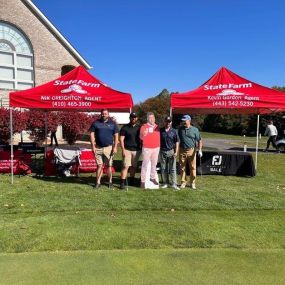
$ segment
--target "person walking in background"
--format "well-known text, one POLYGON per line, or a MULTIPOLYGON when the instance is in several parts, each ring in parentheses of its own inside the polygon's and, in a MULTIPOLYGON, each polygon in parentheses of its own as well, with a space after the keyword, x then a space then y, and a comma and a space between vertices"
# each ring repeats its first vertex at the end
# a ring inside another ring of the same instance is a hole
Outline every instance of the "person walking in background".
POLYGON ((180 164, 181 178, 181 189, 185 188, 187 184, 186 169, 186 164, 189 163, 190 175, 190 186, 192 189, 196 189, 196 148, 198 145, 198 153, 199 157, 202 157, 202 140, 198 129, 191 125, 191 116, 187 115, 182 116, 183 126, 179 127, 178 131, 178 135, 180 140, 179 160, 180 164))
POLYGON ((129 185, 135 186, 134 180, 138 161, 141 154, 140 126, 137 121, 138 121, 137 115, 134 112, 130 114, 130 122, 122 127, 120 131, 120 142, 122 150, 123 166, 121 173, 121 182, 120 189, 125 189, 126 185, 126 181, 128 173, 128 169, 130 168, 130 176, 129 185))
POLYGON ((265 131, 264 136, 268 136, 269 137, 267 141, 267 145, 265 150, 263 151, 268 151, 269 147, 270 147, 270 143, 272 143, 272 145, 276 150, 278 153, 279 151, 276 145, 276 139, 278 134, 278 130, 277 130, 276 126, 273 125, 273 121, 271 120, 269 120, 268 124, 265 131))
POLYGON ((57 148, 58 144, 58 143, 56 135, 57 129, 57 127, 53 128, 51 131, 51 135, 50 137, 51 141, 49 146, 53 146, 53 139, 57 148))
POLYGON ((99 188, 101 185, 101 178, 103 171, 103 162, 108 166, 108 172, 107 170, 109 181, 108 186, 110 189, 113 188, 112 181, 112 173, 113 155, 117 153, 118 135, 119 130, 117 125, 109 116, 109 111, 106 109, 101 109, 101 118, 93 122, 90 128, 90 133, 91 147, 94 154, 97 166, 96 177, 96 181, 95 188, 99 188))
POLYGON ((176 158, 178 154, 179 148, 179 138, 176 130, 172 128, 172 118, 168 116, 165 119, 164 123, 164 127, 160 129, 160 154, 159 154, 161 170, 162 188, 166 188, 170 185, 175 190, 181 190, 177 185, 176 164, 176 158))
POLYGON ((160 133, 158 125, 155 124, 155 118, 154 113, 148 111, 147 116, 147 123, 142 125, 140 132, 140 138, 142 141, 142 151, 143 159, 141 171, 141 188, 145 188, 146 175, 148 163, 151 162, 150 181, 155 185, 159 185, 159 182, 157 180, 157 173, 156 169, 158 158, 160 146, 160 133))

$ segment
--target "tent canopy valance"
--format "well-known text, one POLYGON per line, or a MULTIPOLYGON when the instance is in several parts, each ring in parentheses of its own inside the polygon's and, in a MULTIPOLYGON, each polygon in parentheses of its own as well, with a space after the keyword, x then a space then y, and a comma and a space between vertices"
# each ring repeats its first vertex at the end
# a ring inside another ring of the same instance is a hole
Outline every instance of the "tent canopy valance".
POLYGON ((285 94, 282 92, 262 86, 240 76, 224 67, 223 67, 218 71, 212 77, 198 88, 192 91, 181 93, 171 94, 171 106, 173 114, 174 113, 213 114, 264 114, 281 111, 285 110, 285 94))
POLYGON ((133 106, 133 102, 131 94, 122 92, 112 89, 89 73, 84 67, 80 66, 63 76, 42 85, 26 90, 14 92, 11 92, 9 96, 11 107, 30 108, 53 110, 69 110, 92 111, 98 111, 103 108, 107 108, 113 111, 122 112, 130 112, 133 106))

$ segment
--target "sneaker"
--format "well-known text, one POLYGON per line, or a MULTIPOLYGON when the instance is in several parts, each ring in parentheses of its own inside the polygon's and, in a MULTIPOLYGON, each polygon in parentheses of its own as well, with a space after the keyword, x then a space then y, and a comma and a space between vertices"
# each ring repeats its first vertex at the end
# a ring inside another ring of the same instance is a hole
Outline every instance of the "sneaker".
POLYGON ((114 189, 112 182, 109 182, 108 184, 108 188, 112 190, 114 189))
POLYGON ((174 191, 179 191, 180 189, 177 185, 173 185, 172 187, 174 191))
POLYGON ((151 182, 155 185, 159 185, 159 183, 155 180, 157 179, 150 179, 151 182))
POLYGON ((95 189, 99 189, 101 186, 101 184, 100 183, 96 183, 94 186, 95 189))
POLYGON ((187 183, 188 182, 182 182, 180 188, 183 189, 186 187, 187 183))
POLYGON ((168 186, 169 185, 165 184, 160 187, 163 189, 168 188, 168 186))
POLYGON ((129 185, 131 186, 135 186, 135 178, 134 177, 130 177, 129 180, 129 185))
POLYGON ((124 190, 125 189, 127 184, 127 180, 125 179, 121 179, 120 188, 122 190, 124 190))
POLYGON ((193 184, 192 182, 191 187, 193 190, 196 190, 196 186, 194 182, 193 184))

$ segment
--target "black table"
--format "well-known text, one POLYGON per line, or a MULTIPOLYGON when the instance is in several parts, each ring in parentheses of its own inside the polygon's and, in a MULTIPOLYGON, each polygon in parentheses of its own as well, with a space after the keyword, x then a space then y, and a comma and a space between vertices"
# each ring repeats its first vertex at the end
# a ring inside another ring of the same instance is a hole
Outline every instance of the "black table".
POLYGON ((204 151, 201 159, 197 156, 197 174, 208 175, 214 175, 237 176, 250 176, 252 177, 256 175, 254 162, 251 153, 246 152, 228 151, 204 151), (200 164, 201 161, 202 167, 200 164))
POLYGON ((43 163, 42 154, 46 153, 45 152, 45 148, 43 147, 38 147, 35 145, 30 145, 26 144, 21 146, 22 148, 22 152, 25 154, 30 154, 32 157, 32 163, 30 166, 33 171, 37 174, 42 174, 43 172, 43 163), (40 155, 40 157, 37 156, 40 155))

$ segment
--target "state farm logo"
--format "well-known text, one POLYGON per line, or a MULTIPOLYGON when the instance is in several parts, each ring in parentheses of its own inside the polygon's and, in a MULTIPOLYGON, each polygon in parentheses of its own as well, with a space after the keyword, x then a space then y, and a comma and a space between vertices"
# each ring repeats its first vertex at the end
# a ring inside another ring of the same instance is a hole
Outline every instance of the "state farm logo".
POLYGON ((231 89, 226 89, 222 90, 222 92, 216 94, 219 95, 223 96, 232 95, 246 95, 243 93, 235 91, 237 90, 231 89))
POLYGON ((251 82, 247 82, 249 83, 242 83, 238 84, 232 83, 225 84, 211 85, 207 85, 209 84, 204 85, 204 90, 215 90, 230 89, 228 90, 237 89, 244 89, 251 88, 253 87, 251 82))
POLYGON ((75 92, 81 94, 86 94, 87 92, 87 91, 82 89, 82 87, 76 84, 72 84, 74 85, 71 85, 67 88, 62 90, 61 93, 66 93, 75 92))
POLYGON ((212 165, 216 166, 220 166, 222 163, 222 156, 218 155, 216 155, 212 157, 212 165))

